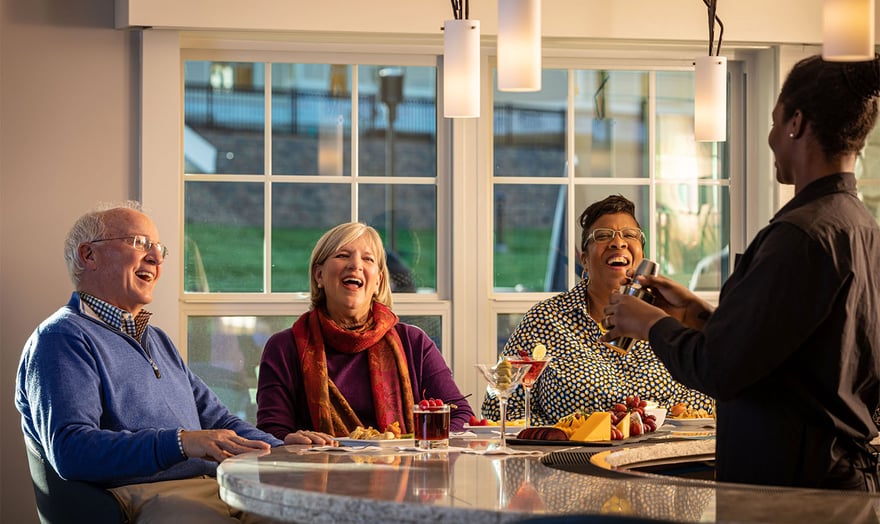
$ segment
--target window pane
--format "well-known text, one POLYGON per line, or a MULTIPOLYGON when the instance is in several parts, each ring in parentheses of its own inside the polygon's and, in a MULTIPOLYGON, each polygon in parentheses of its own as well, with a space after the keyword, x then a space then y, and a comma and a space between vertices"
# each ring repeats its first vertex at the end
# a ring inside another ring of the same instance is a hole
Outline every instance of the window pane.
POLYGON ((312 250, 320 237, 328 230, 337 225, 351 220, 350 197, 351 186, 346 184, 273 183, 272 204, 272 291, 277 292, 309 292, 310 288, 309 262, 312 250))
POLYGON ((184 66, 185 95, 184 100, 184 169, 187 174, 239 174, 264 173, 264 141, 263 137, 264 115, 263 65, 258 63, 234 63, 199 61, 187 61, 184 66))
POLYGON ((406 323, 414 325, 422 329, 428 335, 442 352, 442 317, 438 315, 411 315, 409 316, 400 316, 400 321, 406 323))
POLYGON ((868 137, 866 146, 861 155, 857 158, 856 171, 860 196, 868 209, 879 222, 880 220, 880 128, 875 127, 868 137))
POLYGON ((695 290, 718 291, 729 273, 729 240, 730 220, 728 187, 710 186, 697 186, 682 184, 670 184, 657 186, 658 261, 661 273, 695 290))
POLYGON ((566 186, 556 185, 522 185, 496 184, 494 191, 495 228, 494 283, 496 291, 515 292, 562 291, 567 288, 565 277, 569 266, 566 245, 567 238, 566 201, 566 186))
POLYGON ((534 93, 504 92, 497 91, 497 73, 495 83, 493 123, 494 139, 494 176, 558 177, 566 176, 566 152, 565 145, 568 74, 563 70, 544 70, 542 76, 542 91, 534 93))
POLYGON ((371 66, 359 66, 358 87, 359 92, 358 111, 359 139, 358 163, 360 176, 384 176, 435 177, 437 173, 436 133, 437 123, 436 94, 436 69, 432 67, 400 66, 389 67, 371 66))
POLYGON ((574 72, 575 94, 575 153, 577 160, 575 175, 581 177, 648 177, 647 134, 648 74, 643 72, 587 70, 574 72))
POLYGON ((503 349, 513 332, 522 320, 523 314, 497 314, 497 355, 500 355, 503 349))
POLYGON ((290 327, 297 317, 282 316, 263 317, 243 316, 222 316, 216 317, 190 316, 187 323, 188 366, 209 386, 231 412, 251 422, 256 424, 256 394, 259 363, 265 343, 272 334, 290 327))
POLYGON ((263 250, 264 212, 263 187, 261 183, 187 182, 185 186, 184 228, 185 238, 184 254, 185 260, 184 272, 185 292, 259 292, 263 290, 263 250))
POLYGON ((298 64, 285 63, 272 65, 272 173, 283 175, 350 175, 351 103, 351 66, 324 64, 298 64))
POLYGON ((860 180, 858 186, 860 197, 871 214, 880 222, 880 182, 876 180, 860 180))
POLYGON ((694 99, 693 72, 657 72, 657 124, 655 168, 657 179, 710 179, 714 180, 730 178, 726 163, 727 147, 726 142, 694 142, 694 130, 693 115, 694 99))
POLYGON ((359 218, 379 231, 385 247, 391 279, 392 291, 397 293, 422 291, 427 292, 436 292, 437 272, 437 208, 436 187, 432 185, 419 185, 403 184, 383 185, 359 185, 359 218))

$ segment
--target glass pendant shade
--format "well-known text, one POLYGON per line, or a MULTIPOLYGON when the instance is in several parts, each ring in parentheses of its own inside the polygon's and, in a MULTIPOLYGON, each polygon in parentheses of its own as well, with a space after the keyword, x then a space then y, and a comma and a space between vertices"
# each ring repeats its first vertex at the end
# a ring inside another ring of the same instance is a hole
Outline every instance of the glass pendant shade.
POLYGON ((713 142, 726 141, 727 121, 727 58, 722 56, 703 56, 695 59, 695 91, 694 128, 695 140, 699 142, 713 142))
POLYGON ((875 38, 875 0, 824 0, 823 7, 823 59, 827 61, 866 61, 874 58, 875 38))
POLYGON ((498 76, 498 90, 503 91, 541 91, 542 58, 541 37, 541 0, 498 0, 498 62, 497 66, 498 76))
POLYGON ((478 117, 480 113, 480 26, 479 20, 457 19, 444 21, 444 56, 443 79, 443 94, 444 116, 448 118, 471 118, 478 117))

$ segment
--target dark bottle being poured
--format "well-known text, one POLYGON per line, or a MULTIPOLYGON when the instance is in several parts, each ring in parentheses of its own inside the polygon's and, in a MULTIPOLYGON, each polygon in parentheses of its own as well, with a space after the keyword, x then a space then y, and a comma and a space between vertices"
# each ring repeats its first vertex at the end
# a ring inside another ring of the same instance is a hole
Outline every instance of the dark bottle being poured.
MULTIPOLYGON (((641 283, 637 281, 636 277, 640 275, 651 276, 656 276, 658 273, 658 267, 656 263, 648 259, 642 259, 639 264, 631 280, 620 288, 620 293, 637 297, 649 303, 653 303, 654 299, 653 290, 647 287, 643 287, 641 283)), ((623 353, 629 352, 636 340, 630 337, 621 337, 608 342, 613 346, 623 353)))

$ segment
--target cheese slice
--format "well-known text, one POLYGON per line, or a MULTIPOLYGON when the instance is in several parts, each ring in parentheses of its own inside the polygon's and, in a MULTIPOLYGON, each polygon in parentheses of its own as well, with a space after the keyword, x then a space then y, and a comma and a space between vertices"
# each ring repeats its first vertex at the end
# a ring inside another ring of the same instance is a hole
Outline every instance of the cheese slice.
POLYGON ((623 438, 625 439, 630 437, 630 428, 631 418, 629 414, 626 414, 620 421, 616 426, 623 434, 623 438))
POLYGON ((598 441, 606 441, 610 440, 611 426, 611 413, 607 412, 595 412, 590 415, 570 437, 570 440, 591 442, 598 441))

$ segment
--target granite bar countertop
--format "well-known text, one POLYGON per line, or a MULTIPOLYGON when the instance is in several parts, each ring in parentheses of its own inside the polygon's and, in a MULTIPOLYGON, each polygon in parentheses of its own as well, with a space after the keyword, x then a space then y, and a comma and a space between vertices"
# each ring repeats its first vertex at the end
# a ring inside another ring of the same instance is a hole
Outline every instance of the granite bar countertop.
MULTIPOLYGON (((880 521, 880 496, 849 492, 741 485, 592 467, 573 472, 552 465, 554 456, 572 453, 601 454, 602 459, 621 468, 676 456, 711 457, 715 440, 700 439, 689 442, 655 441, 631 447, 577 448, 549 447, 531 449, 561 452, 543 459, 538 455, 505 456, 467 453, 459 451, 417 453, 389 447, 373 452, 311 451, 301 446, 275 447, 269 455, 248 454, 223 461, 218 470, 221 497, 235 507, 289 522, 318 523, 431 522, 468 523, 472 524, 514 522, 541 515, 578 514, 613 514, 678 522, 873 523, 880 521)), ((485 449, 487 440, 456 441, 455 445, 485 449)))

